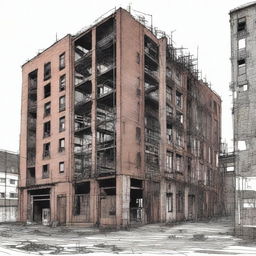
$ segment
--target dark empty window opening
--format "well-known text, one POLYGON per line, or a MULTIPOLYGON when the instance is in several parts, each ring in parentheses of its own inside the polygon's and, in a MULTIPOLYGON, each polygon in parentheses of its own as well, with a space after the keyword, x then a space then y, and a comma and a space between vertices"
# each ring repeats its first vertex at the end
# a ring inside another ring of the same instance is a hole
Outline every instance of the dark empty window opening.
POLYGON ((43 158, 49 158, 50 156, 50 143, 45 143, 43 146, 43 158))
POLYGON ((238 75, 240 75, 245 74, 246 70, 246 60, 245 59, 242 59, 238 60, 238 75))
POLYGON ((52 103, 48 102, 44 104, 44 117, 48 116, 49 114, 50 116, 51 110, 51 104, 52 103))
POLYGON ((59 91, 61 91, 65 90, 66 84, 66 75, 65 74, 61 76, 59 80, 59 91))
POLYGON ((51 63, 49 62, 45 64, 44 65, 44 80, 47 80, 51 78, 51 63))
POLYGON ((116 195, 116 180, 114 179, 107 179, 105 180, 100 180, 99 183, 101 194, 102 196, 109 195, 116 195))
POLYGON ((131 179, 131 187, 132 187, 136 188, 134 187, 139 188, 143 188, 143 185, 142 180, 135 179, 131 179))
POLYGON ((46 122, 44 124, 44 130, 43 137, 49 137, 51 132, 51 126, 50 121, 46 122))
POLYGON ((42 178, 49 178, 49 165, 47 164, 45 165, 43 165, 42 170, 42 178))
POLYGON ((136 127, 136 140, 139 144, 141 141, 141 128, 140 127, 136 127))
POLYGON ((86 197, 87 199, 90 193, 90 182, 82 182, 84 183, 79 183, 75 184, 75 188, 74 186, 75 191, 74 206, 74 214, 75 216, 80 215, 84 215, 86 210, 86 197))
POLYGON ((240 32, 246 30, 246 18, 244 17, 239 19, 238 20, 237 27, 237 31, 240 32))
POLYGON ((61 70, 65 68, 65 53, 64 53, 60 55, 59 58, 59 70, 61 70))
POLYGON ((51 94, 51 84, 50 83, 44 86, 44 98, 46 98, 50 96, 51 94))

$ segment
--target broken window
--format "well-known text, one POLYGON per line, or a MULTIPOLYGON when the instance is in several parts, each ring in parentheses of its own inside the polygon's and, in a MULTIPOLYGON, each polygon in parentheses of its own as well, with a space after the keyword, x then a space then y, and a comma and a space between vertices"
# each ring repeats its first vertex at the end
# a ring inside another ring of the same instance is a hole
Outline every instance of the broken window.
POLYGON ((46 98, 50 96, 51 94, 51 84, 50 83, 44 86, 44 98, 46 98))
POLYGON ((176 117, 177 121, 181 123, 182 125, 183 123, 183 114, 177 111, 176 113, 176 117))
POLYGON ((60 112, 65 110, 65 96, 61 96, 59 99, 59 110, 60 112))
POLYGON ((10 198, 18 198, 18 194, 16 193, 10 193, 10 198))
POLYGON ((247 83, 245 84, 239 85, 239 89, 240 93, 242 91, 247 91, 248 89, 248 84, 247 83))
POLYGON ((238 75, 242 75, 246 73, 246 60, 245 59, 241 59, 239 60, 238 61, 238 75))
POLYGON ((49 62, 45 64, 44 65, 44 80, 47 80, 51 78, 51 63, 49 62))
POLYGON ((64 173, 65 167, 64 162, 59 162, 59 173, 64 173))
POLYGON ((173 210, 173 194, 172 193, 168 193, 166 194, 167 200, 167 208, 168 212, 172 212, 173 210))
POLYGON ((0 194, 0 198, 5 198, 5 193, 1 192, 0 194))
POLYGON ((166 113, 167 117, 172 118, 173 116, 173 108, 168 105, 166 105, 166 113))
POLYGON ((176 145, 182 147, 183 145, 182 135, 177 131, 176 134, 176 145))
POLYGON ((241 38, 243 39, 239 39, 238 42, 238 49, 240 50, 245 48, 246 44, 245 38, 241 38))
POLYGON ((44 123, 44 128, 43 137, 49 137, 51 132, 51 125, 50 121, 44 123))
POLYGON ((61 138, 60 140, 59 138, 59 152, 64 152, 65 150, 65 138, 61 138))
POLYGON ((176 91, 176 105, 181 108, 182 108, 182 94, 180 92, 176 91))
POLYGON ((50 156, 50 143, 47 143, 43 144, 43 158, 49 158, 50 156))
POLYGON ((243 208, 256 208, 256 199, 254 198, 249 199, 251 198, 247 199, 243 199, 243 208))
POLYGON ((65 74, 61 76, 59 80, 59 91, 61 91, 65 90, 66 84, 66 75, 65 74))
POLYGON ((141 141, 141 128, 140 127, 136 127, 136 140, 139 144, 141 141))
POLYGON ((237 31, 240 32, 246 30, 246 19, 244 16, 243 18, 239 18, 237 24, 237 31))
POLYGON ((62 53, 59 57, 59 70, 63 70, 61 69, 65 68, 65 53, 62 53))
POLYGON ((64 116, 60 118, 59 119, 59 132, 61 132, 65 130, 65 116, 64 116))
POLYGON ((51 102, 48 102, 44 104, 44 117, 48 116, 49 114, 50 116, 51 110, 51 102))
POLYGON ((49 178, 49 166, 50 165, 46 164, 44 166, 43 164, 42 171, 42 178, 49 178))
POLYGON ((167 150, 166 161, 166 166, 167 172, 172 172, 173 170, 173 153, 168 151, 167 150))

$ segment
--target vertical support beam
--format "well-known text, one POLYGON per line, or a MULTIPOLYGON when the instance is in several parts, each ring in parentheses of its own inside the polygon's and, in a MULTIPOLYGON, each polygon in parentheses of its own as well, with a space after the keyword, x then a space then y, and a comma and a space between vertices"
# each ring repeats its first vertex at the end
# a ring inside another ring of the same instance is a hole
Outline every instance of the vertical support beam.
POLYGON ((188 219, 188 199, 189 189, 186 185, 185 189, 184 198, 184 209, 185 219, 188 219))
POLYGON ((97 66, 96 59, 96 29, 95 26, 92 30, 92 105, 91 114, 92 120, 91 118, 92 132, 92 177, 94 177, 96 173, 97 163, 96 164, 97 159, 96 146, 96 134, 97 110, 97 104, 96 100, 97 92, 97 82, 96 77, 97 73, 97 69, 96 64, 97 66))
POLYGON ((161 176, 160 187, 160 221, 163 222, 166 220, 166 184, 164 174, 165 176, 166 164, 166 50, 167 42, 166 38, 162 38, 161 40, 160 38, 159 55, 159 75, 160 73, 159 80, 159 110, 160 132, 160 172, 161 176))
POLYGON ((99 186, 97 180, 94 179, 90 181, 90 222, 95 224, 98 223, 99 223, 99 213, 100 211, 98 202, 99 200, 99 186))

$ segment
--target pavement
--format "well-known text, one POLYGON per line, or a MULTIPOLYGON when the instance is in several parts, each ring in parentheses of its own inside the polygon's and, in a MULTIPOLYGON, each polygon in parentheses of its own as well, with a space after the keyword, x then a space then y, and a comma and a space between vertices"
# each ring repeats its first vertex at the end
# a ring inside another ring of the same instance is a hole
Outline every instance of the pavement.
POLYGON ((40 255, 84 255, 93 256, 118 255, 150 255, 191 256, 228 255, 235 256, 256 255, 256 243, 245 241, 232 235, 233 229, 231 219, 227 218, 221 218, 203 222, 188 222, 174 226, 161 224, 152 224, 130 229, 127 231, 103 231, 96 228, 60 227, 53 228, 39 225, 5 224, 0 224, 0 256, 11 255, 17 256, 40 255))

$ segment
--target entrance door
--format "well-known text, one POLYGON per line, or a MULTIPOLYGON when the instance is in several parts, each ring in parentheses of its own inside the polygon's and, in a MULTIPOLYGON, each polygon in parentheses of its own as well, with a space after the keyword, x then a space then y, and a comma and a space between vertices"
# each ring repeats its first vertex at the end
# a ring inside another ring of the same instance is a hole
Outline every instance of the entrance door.
POLYGON ((58 221, 60 225, 66 224, 66 195, 58 195, 57 198, 57 215, 58 221))

